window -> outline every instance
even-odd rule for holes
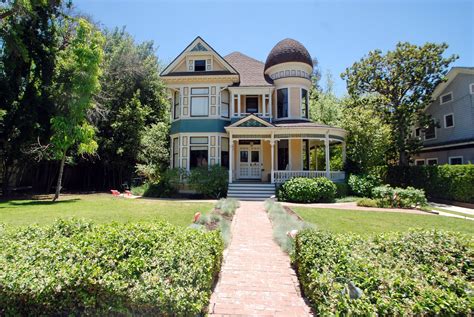
[[[178,168],[179,166],[179,160],[178,162],[179,156],[179,140],[178,138],[174,138],[173,141],[173,168]]]
[[[463,157],[461,156],[458,156],[454,157],[449,157],[449,164],[452,165],[459,165],[463,164]]]
[[[179,117],[180,113],[179,112],[179,104],[180,98],[179,91],[175,91],[174,96],[174,119],[180,118]]]
[[[247,163],[248,161],[248,151],[246,150],[244,151],[240,151],[240,162],[243,163]]]
[[[258,111],[258,97],[254,96],[250,96],[252,97],[246,97],[246,113],[257,113]]]
[[[277,152],[278,158],[278,170],[286,170],[289,164],[289,144],[288,140],[280,140],[278,143],[278,148]]]
[[[440,103],[441,105],[449,102],[453,100],[453,93],[451,92],[445,94],[440,96]]]
[[[209,97],[207,96],[209,92],[209,88],[192,88],[191,91],[191,116],[208,116],[209,110]]]
[[[416,159],[415,161],[415,165],[417,166],[421,166],[425,165],[425,160],[423,159]]]
[[[438,159],[436,158],[430,158],[426,159],[427,166],[428,165],[432,166],[433,165],[437,165],[438,163]]]
[[[281,118],[284,117],[288,117],[288,88],[284,88],[282,89],[278,89],[277,92],[277,117]]]
[[[206,61],[204,60],[195,60],[194,63],[194,71],[206,71]]]
[[[203,167],[207,167],[208,165],[208,137],[190,137],[190,168]]]
[[[309,144],[309,140],[305,139],[304,141],[303,139],[303,170],[309,170],[310,160],[310,153]]]
[[[433,125],[426,129],[425,130],[425,140],[435,139],[436,137],[436,127]]]
[[[415,137],[420,137],[421,135],[421,128],[416,128],[415,131]]]
[[[221,166],[228,168],[229,168],[229,139],[227,138],[222,137],[221,140]]]
[[[470,86],[470,94],[474,94],[474,83],[471,83]]]
[[[301,89],[301,110],[302,116],[303,118],[307,118],[309,117],[308,108],[308,91],[305,89]]]
[[[229,92],[226,90],[221,93],[221,116],[227,118],[229,118]]]
[[[444,116],[444,120],[445,128],[455,127],[454,126],[454,119],[453,114],[448,114]]]

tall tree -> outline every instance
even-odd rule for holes
[[[327,72],[326,77],[326,82],[325,87],[315,91],[313,94],[310,94],[310,116],[311,120],[317,122],[325,124],[338,126],[341,118],[342,107],[341,102],[334,93],[333,89],[334,83],[331,72]]]
[[[56,54],[60,49],[58,39],[59,33],[58,28],[64,15],[65,8],[69,6],[69,2],[60,0],[52,1],[12,0],[2,2],[0,9],[0,105],[3,114],[0,129],[0,155],[3,185],[2,192],[4,196],[8,194],[11,175],[14,165],[27,164],[30,157],[28,149],[32,143],[36,143],[40,140],[48,141],[50,128],[50,119],[53,107],[51,95],[51,84],[55,66]]]
[[[393,138],[393,147],[397,154],[398,165],[408,165],[410,156],[421,148],[421,142],[411,136],[410,130],[416,125],[426,128],[436,124],[424,111],[431,101],[432,94],[436,86],[444,80],[449,66],[457,57],[453,55],[447,58],[442,57],[448,47],[447,44],[439,44],[429,43],[419,46],[408,43],[398,43],[394,51],[388,51],[385,55],[379,50],[373,51],[359,61],[355,63],[340,76],[347,81],[348,93],[356,99],[377,98],[377,103],[368,103],[374,106],[374,111],[383,117],[384,121],[390,125]],[[358,102],[359,105],[365,102]]]
[[[54,87],[56,107],[56,112],[51,121],[52,125],[51,150],[55,158],[60,160],[59,172],[55,194],[53,201],[57,200],[61,189],[64,166],[68,153],[75,146],[79,154],[96,152],[97,144],[94,138],[94,129],[86,120],[87,112],[92,106],[92,97],[99,89],[100,64],[103,54],[103,46],[104,40],[102,34],[83,19],[79,19],[74,29],[74,37],[64,50],[59,53],[54,79]]]

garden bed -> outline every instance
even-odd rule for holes
[[[41,227],[33,226],[12,230],[0,230],[0,315],[196,315],[204,312],[208,304],[212,288],[220,269],[224,245],[218,231],[207,231],[180,228],[163,222],[132,224],[94,224],[75,220],[69,221],[60,220],[51,225]]]

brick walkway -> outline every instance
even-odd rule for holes
[[[311,316],[310,311],[300,294],[297,278],[294,271],[291,267],[289,258],[273,240],[271,224],[263,207],[263,202],[241,202],[241,206],[237,211],[232,224],[232,240],[225,257],[219,280],[211,299],[209,310],[210,316],[246,316],[250,315],[267,316]]]

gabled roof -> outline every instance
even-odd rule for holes
[[[462,73],[467,74],[473,74],[474,76],[474,67],[452,67],[446,75],[447,80],[446,81],[439,84],[437,86],[434,91],[432,96],[435,101],[438,98],[451,82],[455,79],[457,75]]]
[[[251,114],[239,120],[228,126],[229,127],[273,127],[273,125],[265,120],[253,114]]]
[[[264,63],[239,52],[234,52],[225,56],[224,59],[228,62],[237,70],[240,75],[240,83],[236,85],[241,87],[258,86],[272,86],[272,81],[269,77],[264,74]]]
[[[186,54],[189,53],[207,51],[217,59],[227,70],[227,74],[237,74],[238,76],[238,71],[231,65],[216,51],[206,42],[199,36],[198,36],[167,66],[160,74],[160,76],[182,76],[186,75],[193,76],[197,74],[194,72],[180,72],[170,73],[174,68],[179,65],[181,61],[185,58]],[[213,75],[212,72],[207,72],[206,75]]]

